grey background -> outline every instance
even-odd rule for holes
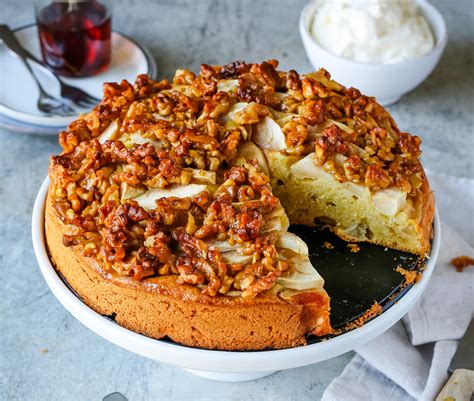
[[[313,366],[281,372],[259,381],[232,384],[212,382],[194,376],[180,369],[154,362],[120,349],[91,332],[74,319],[59,303],[46,286],[35,261],[30,236],[30,218],[35,195],[47,172],[48,156],[59,151],[55,138],[22,136],[0,129],[0,350],[0,400],[7,400],[96,401],[112,391],[120,391],[131,400],[318,400],[329,382],[340,373],[353,354],[349,353]],[[281,69],[296,68],[300,73],[311,70],[298,34],[298,17],[305,1],[275,0],[271,1],[151,0],[114,0],[114,27],[131,35],[152,50],[157,59],[161,77],[171,77],[176,68],[184,66],[196,70],[201,62],[212,64],[225,63],[237,59],[253,61],[275,58],[281,60]],[[450,38],[446,51],[437,68],[424,84],[390,108],[401,129],[419,135],[423,140],[423,163],[430,169],[458,176],[474,177],[473,151],[474,139],[473,39],[474,35],[474,4],[472,0],[438,0],[433,2],[442,12],[447,22]],[[0,22],[16,27],[33,21],[32,0],[2,0],[0,4]]]

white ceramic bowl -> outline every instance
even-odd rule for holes
[[[317,43],[310,33],[310,28],[314,14],[318,5],[312,2],[306,5],[301,14],[299,24],[300,33],[308,58],[315,69],[324,68],[331,73],[332,78],[346,86],[358,88],[363,94],[376,97],[379,103],[385,106],[394,103],[399,100],[401,96],[412,90],[422,83],[430,74],[437,64],[447,43],[448,35],[445,22],[440,12],[425,0],[418,0],[418,6],[428,22],[435,37],[435,47],[426,54],[407,61],[391,64],[377,64],[363,63],[340,57],[329,52]]]
[[[434,223],[434,236],[430,258],[419,282],[408,290],[396,303],[377,317],[361,327],[325,341],[306,346],[280,350],[237,352],[210,350],[191,348],[167,341],[157,340],[136,333],[125,328],[102,316],[84,304],[65,284],[52,266],[46,248],[44,234],[44,210],[49,181],[48,177],[41,186],[34,205],[32,220],[32,237],[35,254],[40,268],[46,282],[55,296],[69,312],[88,328],[109,341],[130,351],[157,361],[185,368],[197,375],[210,379],[224,381],[244,381],[257,379],[273,373],[278,370],[290,369],[316,363],[342,354],[370,341],[388,329],[404,316],[414,304],[425,289],[433,271],[438,254],[440,242],[440,226],[437,212]]]

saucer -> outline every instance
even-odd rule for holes
[[[6,130],[20,134],[35,135],[47,136],[56,135],[60,132],[63,127],[55,127],[43,126],[34,124],[30,124],[10,118],[0,113],[0,128],[4,128]]]
[[[38,110],[36,103],[38,98],[38,90],[34,81],[22,61],[8,51],[5,46],[0,45],[0,69],[2,76],[2,84],[0,88],[0,114],[21,123],[47,127],[53,132],[53,128],[64,128],[73,120],[80,115],[61,116],[47,115]],[[155,61],[151,52],[123,33],[115,31],[112,34],[112,57],[110,67],[105,71],[97,75],[81,78],[63,78],[66,83],[79,87],[96,98],[102,98],[102,86],[104,82],[120,82],[123,78],[133,82],[138,74],[146,73],[155,79],[157,70]],[[15,34],[21,44],[33,54],[41,58],[37,29],[35,23],[27,26],[16,29]],[[54,96],[59,96],[59,87],[53,80],[41,80],[47,92]]]

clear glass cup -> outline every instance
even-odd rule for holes
[[[111,56],[111,14],[109,1],[100,0],[63,0],[59,1],[53,0],[35,0],[36,18],[43,61],[59,75],[75,77],[83,77],[98,74],[109,67]]]

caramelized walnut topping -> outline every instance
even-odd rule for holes
[[[270,60],[270,61],[252,65],[250,71],[251,73],[261,77],[264,82],[268,85],[278,89],[281,85],[281,81],[280,77],[275,68],[278,66],[278,62],[275,60]]]
[[[224,92],[218,92],[211,97],[205,102],[203,110],[202,118],[209,118],[214,119],[218,117],[223,114],[227,113],[231,106],[232,106],[233,102],[231,98],[228,93]]]
[[[276,109],[280,108],[280,99],[275,90],[281,85],[281,80],[275,69],[277,64],[273,59],[268,62],[264,62],[261,64],[253,64],[248,73],[245,73],[239,76],[238,94],[241,99],[247,102],[254,102],[272,107]]]
[[[250,64],[246,64],[245,62],[241,61],[236,61],[223,66],[220,70],[220,75],[221,73],[222,78],[233,78],[238,77],[238,76],[248,72],[250,70],[251,66]]]
[[[466,256],[458,256],[460,257],[453,258],[451,262],[451,264],[455,267],[457,272],[462,272],[466,266],[474,265],[474,258],[473,258]]]
[[[386,188],[391,184],[391,180],[389,175],[381,167],[374,165],[368,165],[365,176],[365,182],[368,187],[375,191]]]
[[[166,80],[155,82],[145,75],[138,76],[134,84],[125,81],[104,84],[104,98],[94,109],[69,125],[58,137],[63,153],[50,158],[51,193],[54,210],[70,230],[62,239],[64,246],[78,247],[86,257],[93,257],[115,274],[139,280],[164,275],[174,275],[179,283],[198,286],[204,295],[213,296],[239,290],[243,298],[252,298],[272,288],[279,276],[291,267],[280,259],[275,245],[278,235],[271,223],[277,221],[281,206],[271,190],[269,177],[263,173],[255,162],[236,163],[240,145],[251,139],[254,125],[266,118],[272,118],[281,128],[287,147],[283,152],[299,157],[315,151],[315,161],[340,180],[365,184],[372,192],[395,185],[410,195],[419,188],[423,172],[419,162],[420,138],[400,132],[386,111],[371,98],[352,88],[347,89],[333,81],[325,70],[301,76],[293,70],[286,73],[277,71],[278,64],[274,59],[258,64],[249,64],[239,61],[222,66],[202,65],[198,75],[188,70],[178,70],[171,83]],[[174,196],[174,189],[201,185],[202,192]],[[151,197],[144,205],[138,201],[143,198]]]
[[[258,211],[254,210],[250,210],[247,212],[237,214],[237,221],[233,225],[234,231],[239,239],[244,242],[250,241],[256,239],[259,235],[261,226],[263,222],[262,215]]]
[[[411,157],[419,157],[421,154],[420,147],[421,141],[418,136],[413,136],[409,134],[405,133],[399,133],[398,144],[402,154]]]
[[[316,99],[327,98],[330,93],[321,83],[309,77],[305,77],[302,82],[302,89],[304,97],[310,99]]]
[[[173,83],[179,85],[190,85],[195,81],[196,77],[196,75],[192,72],[188,70],[182,69],[178,69],[175,74],[173,78]]]
[[[300,148],[300,152],[301,154],[304,150],[303,144],[304,145],[306,141],[308,136],[308,132],[306,119],[302,118],[298,119],[293,119],[289,121],[284,124],[282,130],[286,135],[286,142],[288,147],[293,148]]]
[[[295,91],[301,90],[302,86],[301,80],[299,74],[294,70],[290,70],[286,75],[286,88]]]
[[[324,122],[326,118],[326,105],[324,101],[320,99],[316,100],[306,100],[301,103],[298,107],[298,113],[303,116],[307,119],[309,125],[316,125],[320,124]]]
[[[238,185],[242,185],[247,179],[247,171],[242,167],[234,167],[224,173],[224,175],[225,179],[232,180]]]
[[[214,79],[218,79],[219,78],[219,74],[217,70],[218,69],[213,68],[213,67],[206,64],[202,64],[200,70],[200,77],[201,77],[206,80]]]
[[[348,151],[348,147],[345,141],[344,136],[344,132],[340,128],[335,125],[331,125],[329,128],[324,129],[316,143],[315,150],[317,163],[321,165],[331,156],[338,154],[344,154]]]

